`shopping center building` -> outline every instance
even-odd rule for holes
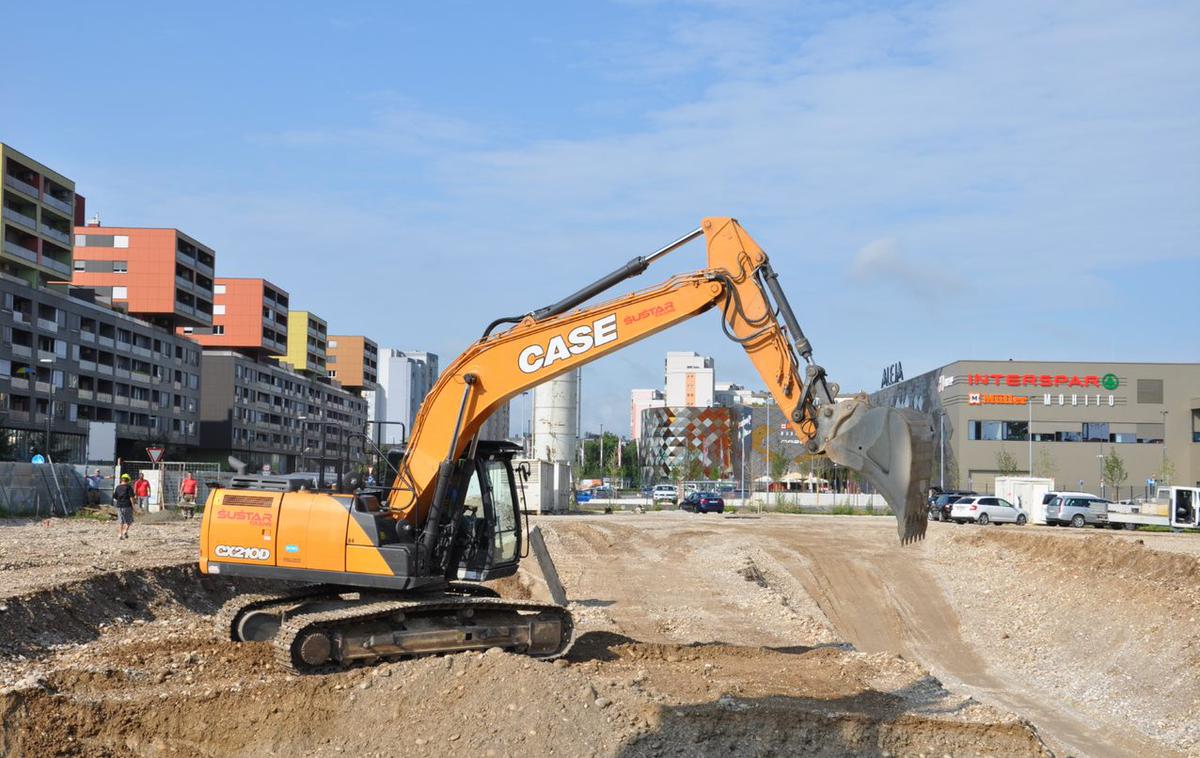
[[[1059,489],[1079,489],[1115,499],[1141,495],[1166,477],[1174,484],[1200,486],[1200,364],[1006,361],[958,361],[885,388],[872,395],[873,403],[921,410],[933,415],[935,448],[932,482],[943,487],[990,491],[1004,461],[1024,474],[1052,477]],[[1104,456],[1116,450],[1128,475],[1117,494],[1102,485]]]

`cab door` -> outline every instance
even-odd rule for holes
[[[457,578],[478,581],[508,576],[515,572],[521,547],[520,522],[513,473],[509,459],[488,457],[477,460],[464,491],[462,522],[460,526],[460,557],[456,574]]]

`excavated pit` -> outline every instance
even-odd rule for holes
[[[950,693],[917,667],[890,656],[867,656],[832,645],[775,650],[752,646],[651,644],[607,632],[583,632],[567,660],[550,663],[495,651],[393,663],[326,676],[294,676],[278,669],[266,644],[233,645],[213,639],[210,615],[236,591],[259,592],[265,584],[199,576],[191,563],[104,573],[0,599],[0,754],[11,756],[83,756],[368,755],[469,753],[483,755],[857,755],[927,753],[1039,754],[1045,751],[1035,731],[1022,721]],[[523,583],[509,579],[501,588],[508,595],[529,592]]]

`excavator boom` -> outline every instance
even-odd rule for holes
[[[421,554],[427,560],[435,548],[455,465],[475,439],[482,424],[502,403],[528,389],[711,309],[718,309],[725,334],[741,344],[796,435],[809,453],[828,455],[832,461],[857,472],[883,494],[896,516],[901,542],[923,538],[926,526],[924,499],[932,466],[932,425],[927,416],[910,411],[870,406],[864,394],[838,402],[838,388],[812,358],[812,349],[765,253],[733,218],[705,218],[700,227],[650,255],[638,257],[603,278],[556,303],[521,316],[499,319],[444,371],[421,407],[388,502],[391,512],[421,531]],[[707,242],[707,268],[616,299],[581,308],[577,307],[619,283],[644,271],[652,262],[702,236]],[[513,323],[509,329],[493,334],[498,325]]]

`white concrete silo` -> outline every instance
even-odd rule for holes
[[[579,369],[565,373],[534,388],[533,409],[533,458],[555,462],[572,463],[575,457],[578,432],[579,404]]]

